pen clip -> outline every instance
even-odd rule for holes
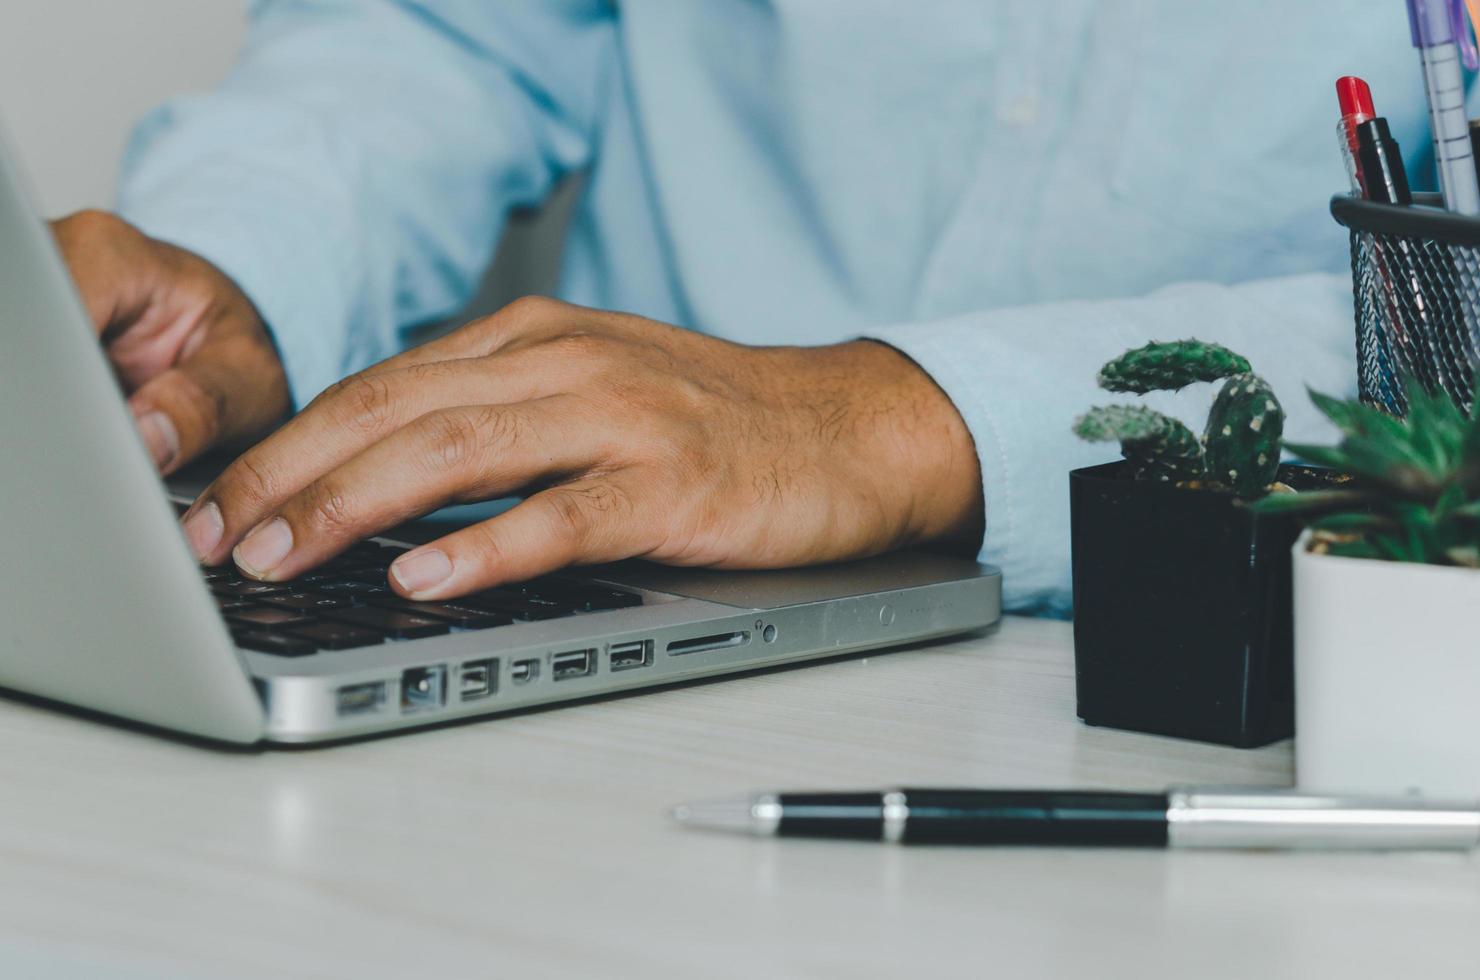
[[[1476,35],[1466,20],[1465,9],[1468,1],[1473,11],[1473,0],[1448,0],[1448,11],[1453,35],[1460,52],[1465,68],[1472,71],[1480,69],[1480,52],[1477,52]]]

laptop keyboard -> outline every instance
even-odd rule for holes
[[[259,652],[290,657],[371,647],[388,642],[440,635],[456,630],[484,630],[521,622],[539,621],[643,605],[641,595],[584,581],[553,576],[502,587],[445,602],[416,602],[399,598],[388,585],[388,565],[406,549],[364,541],[311,573],[283,583],[263,583],[245,578],[232,566],[202,569],[208,584],[238,646]]]

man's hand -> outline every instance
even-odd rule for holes
[[[949,399],[912,361],[887,346],[864,341],[823,348],[749,348],[647,320],[530,298],[337,384],[270,438],[244,454],[201,496],[184,520],[202,561],[214,565],[232,556],[246,574],[269,581],[298,576],[365,536],[447,504],[533,492],[512,510],[403,555],[391,566],[392,585],[405,597],[436,600],[535,576],[566,566],[639,556],[670,564],[740,568],[792,566],[867,555],[906,545],[955,540],[971,552],[980,533],[981,494],[978,466],[969,432]]]
[[[201,257],[146,236],[122,220],[104,212],[85,211],[53,223],[53,233],[124,390],[144,441],[161,473],[170,473],[208,448],[250,444],[283,419],[290,406],[287,382],[278,356],[254,305],[230,279]]]

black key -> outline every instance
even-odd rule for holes
[[[304,612],[323,612],[347,606],[351,603],[347,598],[306,591],[300,591],[262,596],[260,602],[279,608]]]
[[[371,584],[388,584],[388,571],[386,567],[366,567],[362,566],[341,571],[342,577]]]
[[[283,608],[265,607],[253,607],[228,613],[227,618],[231,623],[251,628],[270,628],[283,627],[292,624],[311,622],[314,618],[306,613]]]
[[[588,583],[554,579],[538,579],[513,587],[526,596],[566,604],[579,611],[597,611],[642,606],[642,597],[633,593]]]
[[[292,635],[309,640],[321,649],[328,650],[339,650],[377,645],[384,643],[384,637],[381,633],[333,622],[323,621],[290,628]]]
[[[216,602],[219,610],[223,613],[228,613],[243,609],[257,608],[255,603],[245,599],[216,597]]]
[[[388,567],[389,559],[382,561],[375,556],[352,554],[342,554],[324,563],[320,568],[325,571],[344,573],[369,567],[384,568]]]
[[[629,592],[597,588],[587,588],[579,591],[574,591],[564,597],[565,601],[579,610],[591,612],[641,606],[643,601],[641,596]]]
[[[393,595],[372,597],[367,601],[373,605],[446,621],[455,626],[466,629],[481,629],[512,624],[512,618],[503,614],[461,607],[452,602],[418,602],[402,599]]]
[[[215,567],[205,567],[201,569],[203,576],[207,582],[240,581],[240,574],[233,564]]]
[[[457,604],[462,607],[509,616],[519,621],[535,621],[552,619],[572,614],[575,610],[569,605],[538,598],[514,595],[495,591],[489,591],[458,599]]]
[[[408,549],[372,541],[361,541],[350,547],[344,554],[367,556],[377,560],[383,559],[387,564],[400,554],[404,553]]]
[[[587,599],[587,610],[594,611],[639,607],[644,604],[642,596],[636,594],[618,590],[606,590]]]
[[[395,639],[410,639],[443,634],[450,631],[451,624],[445,621],[392,609],[370,606],[364,606],[329,611],[325,613],[325,618],[349,625],[381,632]]]
[[[323,567],[296,577],[289,582],[295,586],[303,584],[316,583],[326,581],[335,581],[343,578],[344,574],[343,570]]]
[[[395,596],[387,583],[373,584],[350,579],[335,579],[313,583],[313,591],[348,598],[358,605],[378,597],[391,597]]]
[[[289,586],[280,583],[262,582],[244,580],[232,582],[216,582],[211,584],[211,592],[220,597],[227,597],[238,598],[262,596],[289,591]]]
[[[242,631],[233,633],[234,641],[242,648],[283,656],[302,656],[315,653],[317,648],[314,643],[304,638],[257,631]]]
[[[570,580],[550,577],[529,580],[519,583],[510,583],[499,587],[500,591],[514,592],[525,595],[544,595],[567,594],[580,587],[579,583]]]

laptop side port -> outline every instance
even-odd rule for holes
[[[341,686],[336,692],[336,714],[341,717],[369,713],[379,710],[384,705],[386,698],[386,682],[377,681]]]
[[[747,645],[750,640],[750,631],[737,631],[734,632],[697,637],[670,642],[666,647],[667,654],[671,656],[680,656],[729,649]]]
[[[551,663],[552,680],[561,681],[595,674],[596,662],[596,651],[592,649],[574,651],[553,655]]]
[[[609,665],[613,672],[649,666],[653,663],[654,643],[650,640],[644,640],[610,644],[609,651]]]
[[[538,659],[525,659],[512,662],[510,669],[510,680],[517,685],[524,685],[538,678],[540,665]]]
[[[461,701],[466,702],[482,699],[493,695],[497,689],[498,663],[497,659],[483,659],[462,663],[459,673],[459,696]]]
[[[438,708],[445,703],[447,670],[444,665],[412,668],[403,671],[401,685],[401,709],[407,712]]]

